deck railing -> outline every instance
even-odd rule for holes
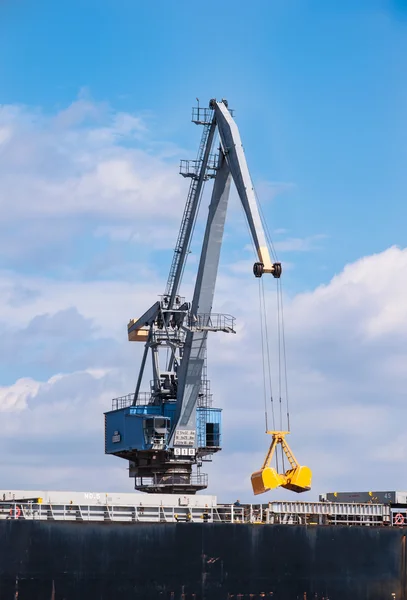
[[[174,523],[178,522],[201,523],[216,523],[280,525],[350,525],[379,526],[407,524],[407,508],[402,510],[397,509],[397,513],[387,505],[375,504],[354,504],[307,502],[272,502],[267,505],[257,505],[247,504],[239,506],[229,504],[213,506],[173,506],[136,504],[131,506],[99,504],[80,505],[70,504],[53,504],[26,502],[2,502],[0,506],[0,519],[67,521],[127,522],[132,523],[155,522]]]

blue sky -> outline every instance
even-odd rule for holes
[[[190,123],[190,110],[197,96],[204,105],[213,97],[226,97],[236,116],[253,179],[280,258],[288,265],[283,278],[292,317],[291,349],[293,377],[301,413],[301,396],[308,385],[323,404],[331,393],[333,410],[343,370],[353,372],[356,351],[363,376],[346,392],[357,412],[387,385],[385,377],[365,387],[381,347],[388,350],[392,368],[399,364],[405,315],[397,302],[402,302],[407,213],[405,194],[407,183],[407,2],[384,0],[336,1],[275,0],[195,5],[183,0],[136,3],[130,0],[0,1],[0,206],[0,287],[3,297],[0,322],[4,342],[0,372],[5,411],[32,406],[27,398],[48,397],[54,384],[71,392],[80,372],[86,374],[89,419],[109,406],[109,396],[127,393],[136,379],[137,351],[126,343],[126,324],[133,312],[147,308],[163,290],[188,184],[177,175],[179,158],[195,158],[201,130]],[[242,341],[233,350],[238,371],[240,349],[251,342],[243,333],[252,321],[251,295],[243,308],[237,301],[249,259],[247,231],[235,200],[230,210],[222,261],[218,300],[224,312],[236,312],[242,323]],[[232,460],[244,408],[229,408],[222,382],[229,346],[213,360],[214,385],[225,408],[226,437],[231,447],[224,460]],[[200,245],[195,245],[185,284],[189,292]],[[119,468],[112,462],[112,484],[120,480]],[[95,445],[103,431],[90,427]],[[102,473],[106,458],[93,455]],[[347,322],[342,332],[335,324],[341,317]],[[400,379],[395,394],[401,394],[404,380]],[[385,280],[396,301],[382,287]],[[318,322],[314,317],[317,310],[325,311]],[[235,411],[228,427],[227,410]],[[306,329],[299,316],[314,327]],[[72,486],[81,483],[72,473]],[[57,485],[50,475],[46,483]]]
[[[304,286],[326,280],[346,262],[366,253],[379,251],[394,243],[403,245],[406,211],[403,193],[405,186],[406,82],[407,50],[405,3],[388,1],[300,2],[220,3],[204,10],[181,0],[174,2],[135,3],[128,1],[19,2],[3,2],[0,32],[2,103],[24,103],[51,112],[68,105],[85,86],[95,100],[110,103],[115,109],[133,113],[149,113],[154,132],[166,140],[195,151],[198,134],[188,121],[190,108],[197,95],[204,104],[211,96],[228,98],[236,112],[254,179],[294,183],[289,193],[281,195],[266,213],[274,227],[290,229],[290,236],[303,238],[317,234],[325,234],[324,250],[303,273],[296,273],[296,282]]]

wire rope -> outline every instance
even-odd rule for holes
[[[285,393],[287,414],[287,430],[290,431],[290,415],[289,404],[288,381],[287,367],[286,350],[285,329],[283,299],[282,284],[278,279],[278,286],[280,294],[281,319],[282,339],[283,358],[284,372]]]
[[[280,431],[283,431],[283,398],[285,406],[285,417],[287,421],[287,431],[290,431],[290,419],[288,389],[287,359],[284,318],[283,295],[281,280],[277,278],[276,292],[277,314],[277,347],[278,389],[279,421]],[[267,310],[263,278],[260,278],[259,285],[259,296],[261,339],[262,359],[263,381],[265,416],[266,430],[267,431],[268,414],[267,407],[267,382],[270,389],[270,397],[271,411],[273,423],[273,430],[276,430],[274,404],[272,388],[271,362],[268,329]],[[259,211],[260,218],[264,231],[266,239],[273,261],[278,263],[278,258],[267,224],[265,217],[254,186],[253,187],[254,193]],[[283,470],[285,471],[285,453],[281,444],[281,458]],[[276,451],[275,456],[277,471],[279,473],[279,453]],[[246,225],[250,232],[249,225],[245,218]],[[252,236],[250,236],[253,248],[254,246]]]
[[[287,361],[284,315],[283,298],[282,284],[281,279],[277,279],[277,303],[278,335],[279,372],[279,392],[280,414],[280,425],[282,429],[282,400],[284,395],[285,402],[287,425],[287,431],[290,431],[290,416],[289,405],[288,384]],[[267,242],[271,250],[273,260],[278,261],[277,255],[264,214],[263,210],[254,186],[253,188],[259,210],[261,220],[264,230]],[[283,391],[282,376],[284,379],[284,393]]]
[[[263,309],[265,329],[265,335],[267,358],[267,362],[268,378],[270,393],[270,399],[272,415],[273,424],[273,428],[275,431],[275,424],[274,407],[272,386],[271,365],[270,352],[268,331],[267,318],[267,312],[265,299],[263,278],[260,278],[261,284],[262,295],[263,303]]]
[[[283,428],[282,421],[282,400],[281,369],[282,365],[281,364],[282,360],[281,359],[281,334],[280,311],[280,299],[278,291],[278,287],[276,288],[277,308],[277,328],[278,350],[278,391],[279,405],[280,427],[281,432]]]
[[[259,299],[260,321],[261,344],[262,360],[263,384],[264,399],[265,421],[266,433],[268,430],[268,420],[267,397],[267,392],[269,391],[270,395],[270,405],[273,430],[275,430],[275,415],[273,397],[273,391],[271,369],[271,365],[269,345],[268,334],[267,317],[263,279],[259,277]],[[254,253],[257,254],[247,219],[244,219]],[[267,380],[268,378],[269,389],[267,391]]]
[[[266,433],[268,429],[267,397],[266,373],[265,358],[264,346],[263,323],[262,297],[261,294],[261,283],[259,279],[259,305],[260,321],[261,343],[262,363],[263,385],[264,403],[265,423]],[[274,414],[273,416],[273,422],[274,420]]]

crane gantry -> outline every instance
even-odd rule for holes
[[[141,317],[131,320],[128,325],[128,340],[144,342],[144,351],[134,393],[113,400],[112,410],[105,414],[105,452],[129,460],[129,477],[134,477],[136,490],[154,493],[171,493],[192,494],[207,487],[207,476],[201,473],[202,462],[221,449],[221,409],[212,406],[212,398],[206,372],[207,332],[235,333],[233,316],[226,314],[211,313],[230,190],[232,179],[245,212],[258,259],[252,268],[256,278],[268,273],[278,280],[282,274],[281,262],[272,262],[239,132],[226,100],[211,99],[208,108],[194,107],[191,121],[204,127],[198,153],[195,161],[181,161],[180,173],[191,181],[165,292]],[[262,469],[251,476],[255,495],[281,485],[296,492],[310,489],[311,473],[307,467],[299,467],[285,439],[286,432],[272,431],[272,444]],[[213,187],[192,301],[188,302],[178,294],[205,183],[208,179],[214,179]],[[278,443],[290,461],[291,469],[281,475],[269,465]],[[148,393],[141,390],[149,353],[151,357],[152,377]],[[220,141],[219,153],[212,154],[216,132]]]

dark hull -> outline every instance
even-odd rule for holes
[[[18,600],[166,600],[174,599],[217,600],[270,597],[276,600],[314,599],[345,600],[391,600],[394,593],[396,600],[407,600],[405,529],[385,527],[295,526],[228,524],[115,524],[14,521],[0,521],[0,600],[13,600],[18,587]]]

